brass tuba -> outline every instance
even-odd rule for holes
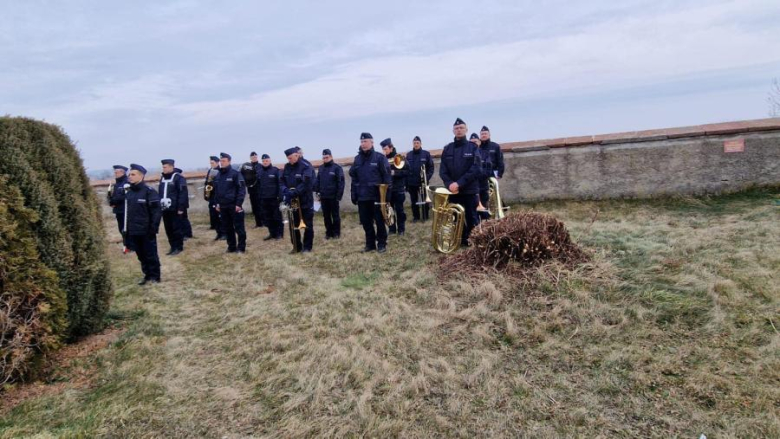
[[[396,222],[396,215],[394,210],[391,205],[387,201],[387,192],[389,185],[387,184],[379,184],[378,187],[380,200],[375,204],[380,206],[382,216],[387,226],[392,227]]]
[[[504,207],[500,196],[498,179],[494,177],[490,177],[488,181],[489,189],[488,205],[487,208],[493,219],[501,219],[505,217],[505,211],[509,209],[509,207]]]
[[[307,227],[302,216],[302,209],[299,198],[296,197],[291,200],[289,206],[282,204],[281,209],[285,211],[287,217],[283,220],[283,224],[287,224],[288,230],[293,248],[293,252],[297,253],[302,251],[301,247],[302,243],[303,233]],[[294,210],[298,210],[300,220],[298,226],[295,225],[294,214]]]
[[[465,221],[465,209],[460,204],[452,204],[448,202],[448,198],[453,193],[445,188],[438,188],[434,191],[433,210],[432,239],[432,244],[435,250],[441,253],[451,253],[455,251],[460,247]]]

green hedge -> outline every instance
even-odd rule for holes
[[[52,338],[67,341],[102,329],[112,295],[108,263],[105,257],[105,239],[99,202],[90,186],[79,153],[69,138],[59,127],[31,119],[2,117],[0,121],[0,176],[3,180],[1,206],[5,216],[3,223],[8,222],[0,240],[3,267],[0,271],[0,294],[4,297],[30,296],[23,299],[36,304],[43,323],[33,338],[41,336],[42,344],[36,348],[41,352],[57,344]],[[12,277],[28,257],[40,264],[23,264],[30,272],[27,283],[11,282]],[[0,320],[4,334],[13,333],[13,325]],[[64,292],[64,304],[59,303]]]

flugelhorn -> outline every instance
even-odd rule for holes
[[[448,198],[453,193],[444,188],[438,188],[434,191],[433,212],[432,237],[432,244],[435,250],[441,253],[451,253],[455,251],[460,247],[465,221],[465,208],[459,204],[449,203]]]

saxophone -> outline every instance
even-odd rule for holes
[[[444,188],[437,188],[434,192],[433,206],[432,243],[435,250],[441,253],[451,253],[455,251],[460,247],[462,235],[465,223],[465,210],[462,205],[449,203],[448,198],[453,193]]]
[[[375,204],[380,206],[382,216],[387,226],[393,226],[396,222],[396,215],[391,205],[387,201],[387,192],[389,185],[387,184],[380,184],[378,185],[380,201]]]
[[[500,196],[498,179],[494,177],[490,177],[488,181],[489,187],[489,193],[487,209],[491,215],[493,219],[501,219],[505,217],[505,211],[509,209],[509,207],[504,207]]]

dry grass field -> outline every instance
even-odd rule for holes
[[[574,239],[592,255],[592,261],[572,271],[552,265],[536,272],[533,283],[519,283],[501,274],[479,279],[464,279],[455,273],[444,283],[436,281],[437,256],[429,249],[430,224],[411,224],[406,237],[391,237],[387,254],[361,254],[362,232],[354,215],[346,216],[342,241],[325,241],[321,218],[316,216],[314,253],[290,256],[288,241],[262,242],[265,230],[249,229],[249,247],[246,255],[224,254],[225,242],[214,242],[203,217],[182,255],[162,258],[164,283],[145,288],[135,285],[141,273],[134,255],[121,256],[118,243],[110,247],[116,294],[110,318],[120,334],[103,348],[64,363],[52,376],[52,392],[40,392],[0,413],[0,437],[355,437],[700,437],[780,437],[780,209],[776,190],[757,190],[724,197],[643,201],[561,202],[512,207],[551,213],[566,223]],[[118,240],[113,221],[105,222],[112,241]]]

